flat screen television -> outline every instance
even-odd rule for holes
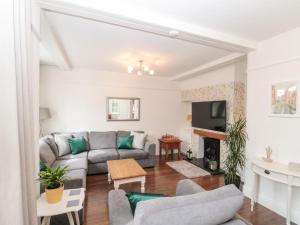
[[[192,127],[207,129],[217,131],[225,132],[226,130],[226,101],[210,101],[208,102],[193,102],[192,105]]]

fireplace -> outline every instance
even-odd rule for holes
[[[210,170],[214,171],[220,169],[220,140],[212,138],[205,137],[204,140],[204,159],[203,157],[204,163],[204,167]]]

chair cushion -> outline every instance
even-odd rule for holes
[[[86,150],[85,152],[81,152],[81,153],[75,155],[71,154],[66,154],[68,155],[61,156],[56,159],[61,160],[65,160],[70,159],[83,158],[87,159],[88,152]]]
[[[87,170],[87,159],[85,158],[72,158],[74,159],[63,160],[59,160],[55,161],[53,165],[54,167],[59,166],[68,166],[67,170],[70,170],[83,169]]]
[[[89,133],[90,149],[115,149],[116,147],[116,132],[112,131],[107,131],[109,132],[91,132]]]
[[[134,224],[152,225],[171,224],[177,225],[184,224],[194,225],[205,224],[222,224],[232,219],[243,204],[244,197],[242,192],[241,192],[233,185],[228,185],[211,191],[207,191],[185,196],[171,197],[162,198],[139,202],[136,209],[134,219]]]
[[[105,161],[110,160],[119,159],[119,155],[116,149],[100,149],[96,150],[90,150],[88,154],[88,159],[89,163],[96,163],[107,162]]]
[[[72,135],[70,134],[55,134],[55,137],[54,135],[55,142],[58,148],[58,156],[62,156],[70,153],[71,152],[70,147],[68,141],[68,139],[72,138]]]
[[[140,159],[144,159],[148,158],[149,153],[143,150],[139,149],[118,149],[118,153],[119,153],[121,159],[125,159],[132,158],[137,160]]]
[[[41,140],[39,142],[39,150],[40,160],[45,163],[46,163],[47,166],[51,166],[54,162],[56,159],[55,155],[48,144],[45,141]]]

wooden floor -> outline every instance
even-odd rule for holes
[[[95,175],[87,177],[87,187],[85,211],[85,221],[84,225],[108,225],[107,194],[109,190],[113,189],[113,185],[107,183],[107,175]],[[177,180],[178,181],[186,178],[166,165],[164,160],[157,159],[158,162],[156,167],[147,169],[146,186],[146,192],[163,193],[169,195],[174,195],[175,193]],[[285,219],[277,214],[256,203],[255,209],[252,213],[250,210],[250,202],[248,198],[246,198],[243,206],[239,213],[242,216],[251,222],[255,225],[285,225]],[[224,180],[222,174],[217,176],[209,176],[192,179],[206,189],[210,190],[224,185]],[[140,184],[126,184],[119,187],[127,191],[140,191]]]

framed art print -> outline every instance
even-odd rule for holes
[[[272,84],[271,89],[271,115],[276,116],[297,116],[297,90],[298,82],[294,81],[284,81],[286,82],[281,82]]]

